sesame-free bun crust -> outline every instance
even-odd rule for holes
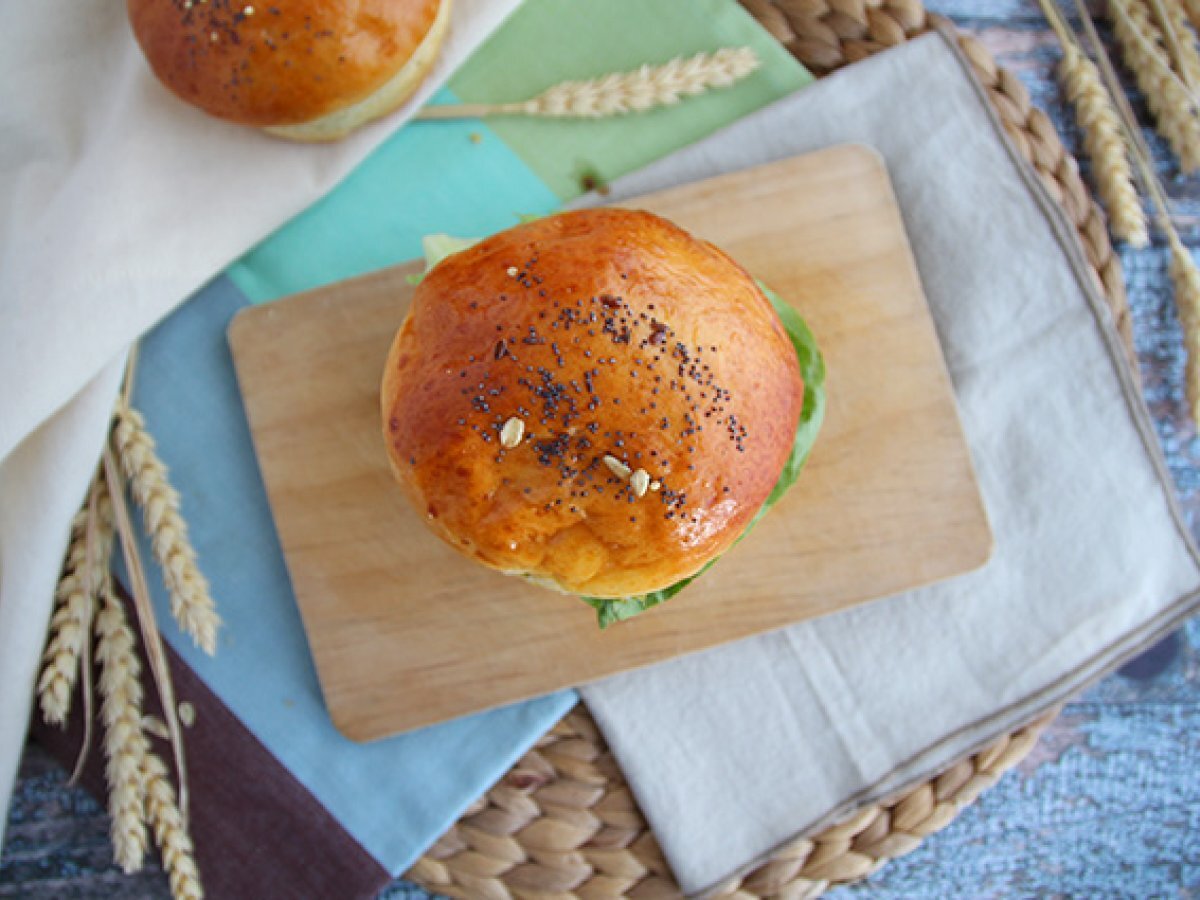
[[[396,478],[433,530],[448,542],[486,565],[573,593],[599,597],[625,597],[660,589],[693,574],[732,545],[767,498],[791,450],[804,395],[795,351],[770,304],[749,275],[719,250],[649,212],[590,210],[552,216],[510,229],[443,260],[421,282],[388,356],[382,387],[383,429]],[[605,461],[606,455],[646,474],[655,484],[637,497],[634,478]],[[502,447],[504,424],[516,417],[525,427],[519,445]]]
[[[397,108],[411,95],[432,67],[446,29],[450,0],[196,0],[126,0],[133,31],[156,77],[180,98],[217,117],[245,125],[261,127],[278,136],[305,141],[333,140]]]

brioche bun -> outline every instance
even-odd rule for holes
[[[509,229],[439,262],[420,283],[389,353],[382,385],[383,429],[394,474],[429,526],[446,541],[485,565],[575,594],[611,599],[659,590],[693,574],[732,545],[765,502],[792,449],[804,393],[795,350],[769,301],[747,273],[722,252],[654,214],[601,208],[560,214]]]
[[[364,0],[360,3],[332,0],[126,0],[134,34],[157,78],[177,96],[214,116],[236,123],[263,128],[274,135],[301,141],[334,141],[360,126],[395,110],[414,92],[433,66],[449,19],[450,0]]]

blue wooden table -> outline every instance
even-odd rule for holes
[[[828,895],[908,898],[1061,896],[1200,897],[1200,622],[1193,621],[1169,640],[1071,702],[1026,762],[915,853],[884,868],[862,886],[838,890]],[[57,898],[146,898],[170,896],[158,866],[127,878],[112,864],[104,809],[81,790],[66,787],[66,774],[41,750],[32,745],[26,754],[8,822],[6,844],[0,864],[0,897]],[[1138,354],[1146,397],[1193,533],[1200,535],[1200,441],[1186,416],[1182,393],[1182,349],[1166,272],[1167,254],[1160,241],[1147,251],[1123,251]],[[1023,78],[1037,104],[1050,113],[1071,149],[1078,149],[1078,135],[1063,107],[1052,74],[1058,46],[1033,0],[930,0],[929,9],[946,14],[982,39],[1000,61]],[[1185,241],[1200,254],[1200,175],[1182,178],[1158,142],[1154,144]],[[399,882],[384,894],[389,898],[425,897],[419,890]],[[1132,96],[1140,116],[1147,121],[1143,102]]]

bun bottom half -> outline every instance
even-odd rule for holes
[[[320,143],[340,140],[359,128],[394,112],[410,98],[432,70],[448,28],[452,0],[441,0],[437,15],[425,36],[405,65],[384,84],[366,97],[352,105],[308,122],[283,126],[266,126],[262,130],[273,136],[298,142]]]

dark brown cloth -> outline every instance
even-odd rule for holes
[[[341,826],[313,795],[248,731],[169,646],[165,646],[178,702],[189,701],[195,709],[195,725],[184,730],[190,799],[189,816],[197,863],[207,896],[216,900],[375,897],[391,880],[389,874]],[[32,735],[68,769],[74,768],[83,738],[82,697],[77,690],[66,730],[46,726],[35,712]],[[106,795],[99,696],[97,691],[92,740],[81,784],[103,801]],[[146,712],[161,715],[161,706],[151,684],[139,634],[139,648],[143,665],[143,684],[147,685]],[[151,739],[156,750],[170,766],[171,749],[163,740]],[[133,613],[129,608],[131,626],[137,631]]]

